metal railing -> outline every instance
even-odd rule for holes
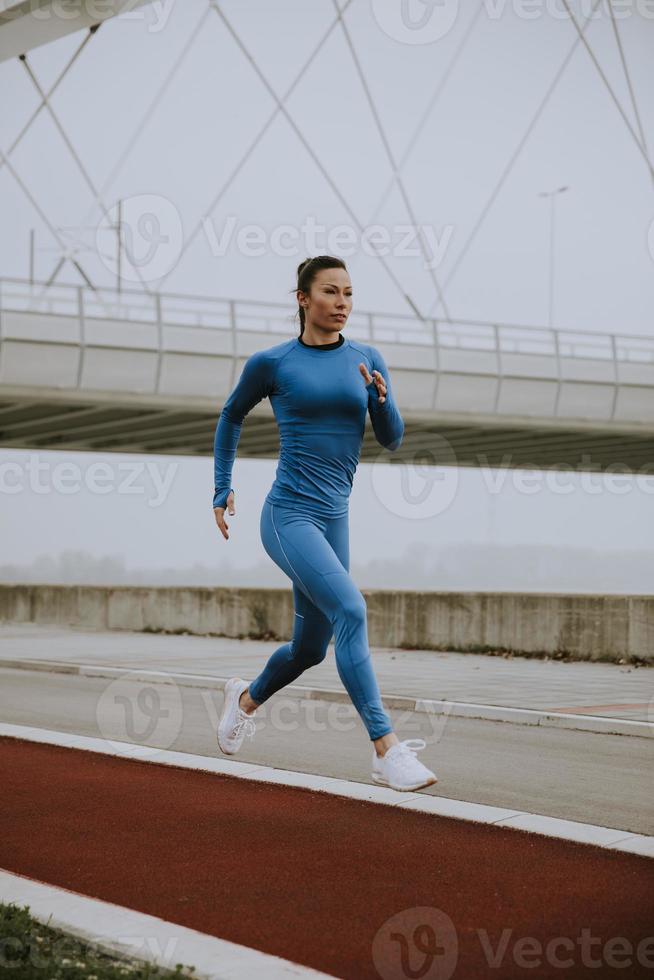
[[[0,279],[0,310],[76,318],[81,323],[91,320],[114,320],[215,330],[268,332],[292,336],[297,334],[298,324],[294,307],[285,304],[243,299],[197,296],[172,293],[150,294],[139,290],[47,283],[7,277]],[[618,361],[654,365],[654,337],[573,330],[468,320],[424,318],[409,315],[353,311],[348,321],[348,335],[365,341],[403,344],[495,354],[517,354],[552,357],[558,362],[562,358],[589,359],[613,362],[617,374]]]

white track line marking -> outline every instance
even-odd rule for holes
[[[172,971],[177,963],[196,967],[192,977],[209,980],[258,980],[263,976],[277,980],[297,978],[323,978],[331,976],[284,959],[184,927],[157,917],[83,895],[74,891],[50,885],[0,869],[0,900],[28,906],[31,916],[53,928],[59,928],[104,951],[119,956],[156,963]]]
[[[149,762],[217,773],[243,778],[261,780],[283,785],[303,787],[355,799],[364,799],[374,803],[404,807],[436,815],[531,832],[559,839],[594,845],[604,849],[654,857],[654,837],[633,833],[617,828],[610,828],[515,810],[457,800],[415,792],[401,792],[382,786],[240,762],[137,745],[130,743],[0,722],[0,735],[71,748],[77,748],[128,759],[138,759],[137,748]]]

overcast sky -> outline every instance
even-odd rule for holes
[[[613,25],[603,2],[586,35],[611,89],[606,87],[587,50],[579,43],[550,95],[546,96],[578,37],[561,0],[446,1],[418,28],[425,4],[411,0],[412,28],[400,21],[400,4],[353,0],[319,52],[311,54],[336,17],[332,0],[233,0],[221,3],[224,20],[202,0],[153,4],[105,23],[89,41],[51,98],[57,122],[42,110],[9,157],[23,188],[7,166],[0,168],[0,275],[27,277],[30,229],[36,229],[36,277],[49,276],[65,243],[75,239],[78,259],[95,284],[115,284],[116,270],[102,214],[123,198],[136,252],[149,246],[137,221],[145,200],[155,209],[171,248],[141,270],[149,289],[288,302],[297,264],[305,255],[329,250],[345,257],[353,281],[355,309],[408,313],[405,292],[423,314],[440,313],[435,282],[442,286],[449,316],[545,326],[548,318],[549,205],[538,192],[566,186],[556,201],[554,323],[560,328],[654,335],[654,184],[637,139],[654,148],[654,5],[646,0],[616,5],[617,26],[637,110],[636,116]],[[217,565],[226,556],[245,567],[265,558],[258,537],[259,510],[274,477],[275,462],[237,461],[238,511],[229,543],[211,527],[211,460],[150,457],[171,480],[158,505],[156,485],[141,459],[143,494],[120,491],[116,457],[111,491],[91,492],[83,479],[96,455],[2,452],[21,488],[1,495],[2,562],[15,563],[78,548],[92,555],[118,555],[134,567]],[[410,480],[428,485],[433,506],[417,519],[391,504],[395,468],[360,467],[351,504],[352,548],[358,558],[400,556],[415,543],[535,544],[643,551],[653,547],[652,488],[645,481],[591,486],[575,476],[564,494],[543,481],[539,491],[526,492],[510,473],[500,488],[480,471],[452,474],[411,471]],[[40,101],[33,82],[18,59],[0,64],[0,85],[6,94],[0,113],[0,148],[6,154]],[[29,64],[44,91],[51,87],[84,38],[83,31],[29,53]],[[363,232],[379,224],[389,241],[384,263],[366,252]],[[80,492],[64,493],[53,472],[62,460],[79,466]],[[45,493],[31,488],[25,463],[37,457],[48,468]],[[385,197],[392,174],[389,152],[399,165],[411,212],[398,186]],[[279,113],[271,89],[282,98],[307,60],[307,70]],[[62,283],[81,281],[69,262],[57,277]],[[427,257],[410,234],[416,223],[424,231]],[[255,249],[242,236],[249,225],[259,230]],[[572,6],[580,22],[590,7],[578,2]],[[268,121],[263,137],[243,163],[248,148]],[[81,164],[77,164],[56,123],[60,123]],[[323,226],[311,240],[307,229]]]

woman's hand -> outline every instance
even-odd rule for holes
[[[216,523],[222,534],[225,539],[229,539],[229,535],[227,532],[229,526],[224,519],[224,516],[226,508],[219,507],[214,508],[214,512]],[[235,514],[234,499],[234,493],[230,492],[226,501],[227,506],[230,516]]]
[[[382,403],[385,401],[386,391],[386,383],[382,375],[379,371],[373,370],[373,378],[369,373],[364,363],[363,362],[359,364],[359,369],[367,385],[374,381],[378,391],[379,398],[379,402]]]

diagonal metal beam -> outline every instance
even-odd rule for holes
[[[438,103],[458,61],[485,7],[484,2],[480,2],[462,38],[435,89],[413,132],[399,161],[398,171],[402,173],[431,114]],[[369,220],[369,224],[373,223],[386,202],[396,181],[396,175],[393,173]]]
[[[95,184],[74,147],[58,117],[49,101],[49,96],[44,92],[29,63],[26,55],[21,55],[20,59],[23,64],[60,136],[68,150],[92,195],[96,204],[100,207],[102,213],[106,213],[108,209],[102,198],[101,193]],[[136,265],[134,267],[141,282],[141,286],[146,293],[150,293],[150,289],[143,278],[140,268]],[[50,283],[55,278],[51,275]]]
[[[128,10],[133,10],[151,0],[104,0],[100,3],[89,3],[85,0],[67,0],[64,6],[57,0],[24,0],[0,12],[0,63],[75,32],[88,28]]]
[[[90,29],[47,93],[47,98],[50,99],[97,30],[99,29],[100,25],[96,25]],[[46,98],[41,98],[40,102],[32,112],[10,146],[8,148],[6,153],[7,157],[11,157],[15,150],[31,127],[34,122],[46,105]],[[4,163],[0,162],[0,169]]]
[[[580,40],[583,44],[593,63],[602,81],[637,147],[639,152],[643,157],[645,161],[651,178],[654,178],[654,168],[648,156],[644,145],[642,144],[632,126],[604,72],[577,21],[570,7],[568,0],[562,0]]]
[[[60,262],[61,266],[68,258],[77,269],[86,281],[90,284],[90,279],[82,268],[78,261],[71,256],[67,243],[63,240],[55,226],[54,227],[27,186],[22,180],[9,159],[0,147],[0,163],[4,164],[54,238],[59,243],[62,250],[63,256]]]
[[[8,162],[11,155],[15,150],[38,116],[42,109],[48,106],[48,101],[82,51],[99,28],[99,24],[92,27],[51,87],[47,95],[41,92],[41,100],[7,151],[6,156],[0,149],[0,169]],[[56,239],[59,243],[64,255],[58,262],[54,271],[50,277],[49,282],[52,282],[67,259],[71,262],[89,286],[92,286],[89,276],[68,248],[67,245],[46,219],[46,223]],[[35,198],[28,193],[31,202],[41,216],[45,217],[44,213],[36,204]],[[17,177],[17,172],[10,166],[13,177]],[[19,180],[19,184],[25,192],[27,187]],[[2,23],[0,19],[0,33],[2,29]],[[21,59],[25,63],[24,55],[21,55]]]
[[[630,73],[628,68],[615,14],[614,12],[612,0],[606,0],[610,14],[613,31],[620,57],[627,85],[634,114],[638,128],[640,143],[647,158],[649,159],[649,155],[645,133],[637,103]],[[654,182],[654,173],[652,173],[652,178]]]
[[[86,184],[98,205],[104,207],[95,186],[65,130],[49,101],[50,96],[44,92],[30,65],[26,55],[20,55],[19,60],[23,65],[41,100],[41,104],[47,111],[56,129],[73,159]]]
[[[210,6],[221,19],[241,51],[249,62],[262,83],[277,105],[277,109],[269,119],[255,142],[258,142],[275,117],[277,112],[281,112],[312,159],[359,231],[363,231],[363,226],[350,205],[323,165],[319,157],[312,148],[299,127],[285,106],[286,101],[304,73],[312,63],[315,54],[326,40],[338,22],[338,16],[332,23],[312,56],[308,59],[288,91],[280,98],[259,67],[256,61],[224,14],[217,0],[210,0]],[[377,257],[402,296],[415,313],[415,307],[391,268],[382,255]],[[184,244],[180,252],[179,260],[196,236],[203,223],[202,219]],[[171,269],[159,283],[159,289],[172,271]],[[233,180],[238,170],[235,170],[229,179],[226,186]],[[214,201],[206,217],[212,212],[216,202]],[[344,10],[352,0],[347,0]]]
[[[544,110],[558,85],[580,42],[579,35],[574,41],[546,91],[535,113],[501,173],[476,222],[473,227],[444,283],[445,290],[455,276],[491,209],[500,192],[522,152]],[[586,18],[580,32],[581,36],[585,32],[601,0],[594,0],[593,5]],[[438,308],[438,297],[429,312],[429,316],[433,316]]]
[[[210,14],[210,8],[207,6],[188,38],[174,63],[145,111],[138,122],[101,187],[101,194],[106,192],[126,162],[138,141],[142,136],[155,111],[187,56]],[[81,223],[84,226],[94,215],[94,209],[89,209]]]
[[[179,260],[191,244],[202,227],[204,222],[212,213],[217,205],[254,151],[273,122],[280,113],[282,108],[279,103],[266,120],[253,140],[238,161],[228,177],[205,210],[203,215],[185,242],[180,252]],[[294,80],[282,96],[281,103],[286,102],[310,66],[322,47],[336,27],[338,22],[336,17],[331,23],[300,69]],[[159,288],[159,293],[167,276],[160,281]],[[343,9],[348,7],[352,0],[347,0]],[[213,8],[210,2],[208,12]]]
[[[350,33],[336,1],[332,0],[349,50],[367,100],[395,180],[406,210],[414,229],[418,231],[418,239],[423,257],[426,261],[429,274],[446,316],[450,318],[450,314],[437,276],[434,269],[430,265],[421,227],[418,222],[396,159],[388,138],[358,56],[352,41]],[[415,304],[413,304],[421,319],[425,319],[419,313]]]

